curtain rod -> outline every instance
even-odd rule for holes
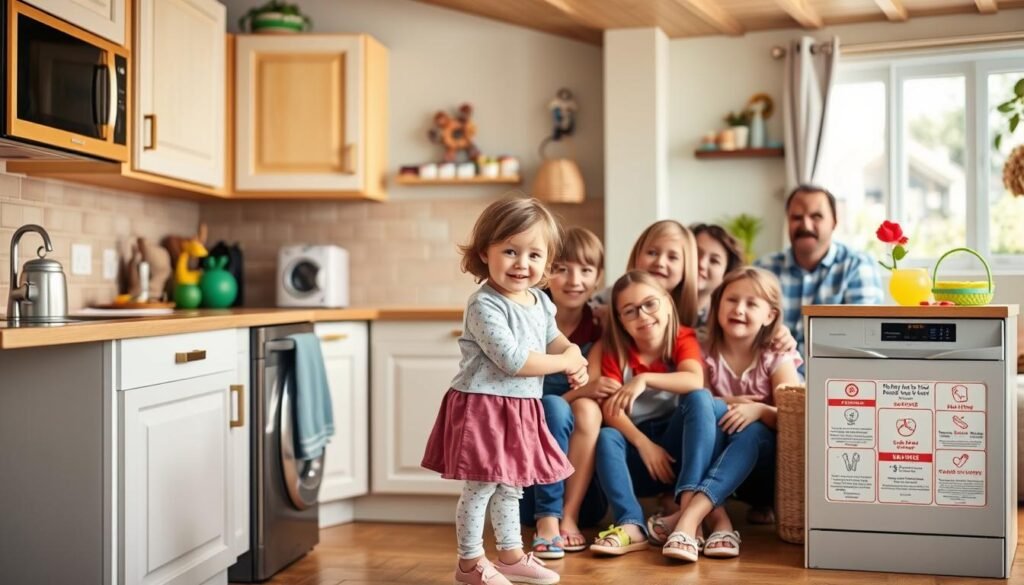
[[[856,44],[843,46],[840,51],[844,55],[853,55],[895,51],[952,47],[1005,42],[1024,40],[1024,32],[1011,32],[958,36],[939,38]],[[787,48],[780,46],[773,46],[770,53],[773,59],[781,59],[787,54]],[[831,49],[831,42],[817,44],[812,46],[812,53],[827,52]]]

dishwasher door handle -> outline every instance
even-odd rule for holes
[[[812,357],[839,358],[865,358],[888,359],[891,357],[881,353],[870,350],[858,348],[836,346],[819,343],[814,343],[811,348]],[[819,355],[820,352],[825,355]]]
[[[1003,347],[999,345],[995,346],[957,349],[953,349],[936,353],[928,356],[924,359],[935,360],[947,359],[954,360],[984,360],[997,361],[1003,359]]]

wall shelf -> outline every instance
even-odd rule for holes
[[[510,177],[476,177],[465,179],[423,179],[418,176],[408,175],[397,175],[394,182],[399,185],[413,186],[432,185],[468,185],[472,184],[479,185],[495,184],[512,185],[517,185],[521,183],[521,177],[518,175]]]
[[[780,158],[784,156],[784,149],[780,147],[778,148],[754,148],[731,150],[699,150],[695,151],[695,157],[699,159],[730,159],[753,158]]]

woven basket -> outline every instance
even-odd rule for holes
[[[548,138],[541,143],[539,150],[542,162],[532,185],[531,195],[542,201],[550,203],[582,203],[585,198],[585,186],[580,168],[572,157],[549,158],[545,153],[546,146],[552,141]],[[569,146],[573,155],[575,150],[571,140],[564,140]]]
[[[940,257],[935,266],[932,280],[934,284],[932,291],[936,300],[953,302],[957,305],[985,305],[991,302],[994,296],[994,285],[989,265],[983,257],[973,249],[965,247],[960,247],[948,251]],[[937,276],[938,268],[943,259],[951,254],[961,251],[971,253],[980,260],[986,271],[988,281],[938,281]]]
[[[776,526],[779,537],[786,542],[800,544],[804,542],[805,498],[805,387],[801,385],[782,385],[775,389],[774,398],[777,409],[776,508]]]
[[[1015,196],[1024,196],[1024,145],[1016,147],[1007,158],[1003,171],[1003,182],[1006,189]]]

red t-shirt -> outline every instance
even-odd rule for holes
[[[594,317],[592,310],[587,303],[583,307],[583,313],[580,322],[568,338],[569,341],[583,348],[585,345],[589,351],[589,345],[601,339],[601,329]]]
[[[628,350],[627,366],[631,369],[634,376],[643,373],[666,373],[676,371],[676,366],[685,360],[690,359],[702,364],[702,357],[699,343],[694,330],[688,327],[680,325],[677,333],[675,345],[672,352],[673,364],[668,364],[660,359],[651,364],[643,364],[640,359],[635,347],[632,343]],[[616,355],[609,349],[605,349],[602,358],[602,376],[610,377],[623,384],[624,378],[623,373],[619,366]]]

